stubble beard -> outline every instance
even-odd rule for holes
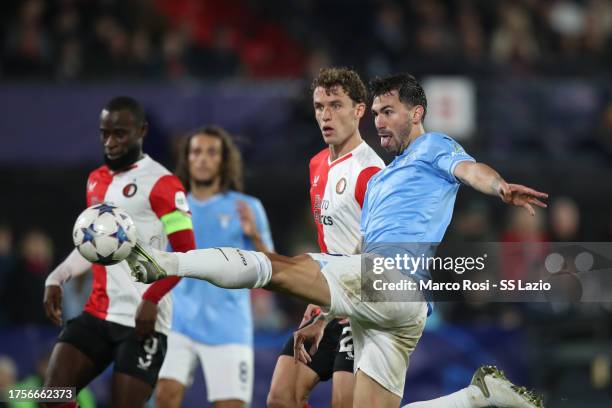
[[[141,148],[137,143],[127,149],[125,153],[116,159],[112,159],[108,158],[106,154],[104,154],[104,161],[108,168],[113,171],[118,171],[125,170],[136,162],[141,158],[142,154]]]

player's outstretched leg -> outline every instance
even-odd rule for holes
[[[149,283],[167,276],[177,276],[201,279],[220,287],[229,289],[266,287],[268,289],[289,294],[323,307],[329,307],[331,301],[329,287],[321,271],[320,264],[307,255],[288,257],[272,253],[265,253],[225,247],[193,250],[186,253],[166,252],[145,248],[138,243],[127,260],[129,266],[135,279],[141,282]]]
[[[412,403],[404,406],[403,408],[482,408],[492,406],[500,408],[544,408],[543,403],[541,398],[536,396],[523,387],[516,386],[507,379],[502,371],[493,366],[481,366],[475,373],[472,379],[471,385],[452,394],[432,400]]]
[[[138,281],[149,283],[170,275],[189,277],[206,280],[220,287],[233,289],[238,288],[255,288],[265,286],[271,280],[271,263],[268,257],[260,252],[242,250],[234,248],[216,248],[195,250],[184,253],[171,253],[145,248],[138,243],[127,260],[133,275]]]

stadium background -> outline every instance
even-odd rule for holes
[[[41,305],[44,277],[71,248],[70,232],[75,216],[83,207],[87,172],[100,164],[102,156],[97,133],[99,109],[111,97],[126,93],[144,103],[151,128],[144,150],[172,169],[177,138],[187,130],[208,122],[223,125],[238,137],[246,164],[246,191],[260,198],[268,213],[277,250],[286,255],[315,249],[315,233],[309,213],[307,167],[309,157],[323,147],[312,110],[309,82],[321,66],[336,65],[355,67],[364,78],[405,70],[425,81],[431,107],[426,128],[445,131],[459,140],[472,155],[498,169],[506,178],[551,193],[551,207],[533,219],[463,188],[459,194],[454,218],[447,234],[447,240],[522,241],[611,241],[612,229],[612,3],[605,0],[429,1],[207,0],[26,0],[0,2],[0,355],[0,381],[18,381],[33,373],[49,351],[58,331],[47,322]],[[405,401],[429,399],[466,385],[474,369],[483,362],[499,364],[515,381],[529,384],[545,394],[549,407],[609,407],[612,400],[612,308],[607,304],[586,304],[557,309],[514,304],[472,305],[440,304],[411,362]],[[253,293],[257,351],[254,407],[263,406],[277,352],[303,311],[301,303],[260,291]],[[89,277],[72,282],[65,290],[66,316],[77,314],[89,291]],[[108,406],[108,375],[91,385],[100,407]],[[201,406],[201,374],[188,394],[184,407]],[[370,114],[362,122],[362,133],[373,147],[380,151]],[[330,384],[323,385],[312,398],[313,407],[328,405]]]

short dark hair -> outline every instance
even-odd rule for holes
[[[424,90],[414,76],[406,73],[401,73],[372,79],[369,84],[370,91],[373,98],[395,91],[398,91],[399,100],[403,103],[412,107],[420,104],[424,109],[423,118],[424,120],[427,110],[427,100]]]
[[[131,97],[125,96],[120,96],[112,99],[105,105],[104,110],[111,111],[118,111],[125,110],[129,111],[132,115],[137,124],[141,124],[145,122],[145,113],[143,108],[141,104],[135,99]]]
[[[366,103],[367,97],[367,90],[365,85],[356,71],[343,67],[337,68],[322,68],[319,72],[318,76],[314,79],[311,85],[311,91],[314,91],[318,87],[322,87],[327,91],[336,86],[341,86],[345,92],[354,103]]]
[[[223,193],[229,190],[243,192],[243,172],[242,157],[240,151],[234,142],[232,137],[226,130],[219,126],[213,125],[207,125],[189,132],[183,140],[179,149],[179,156],[175,173],[183,184],[187,191],[190,191],[191,185],[191,180],[188,161],[191,140],[196,136],[202,135],[211,136],[220,139],[222,144],[222,161],[220,167],[220,189]]]

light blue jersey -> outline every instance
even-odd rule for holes
[[[453,173],[457,164],[462,161],[475,161],[456,141],[446,135],[439,133],[426,133],[415,139],[402,154],[398,156],[384,169],[372,177],[368,185],[361,218],[361,230],[364,240],[363,252],[391,256],[408,252],[409,256],[433,255],[437,243],[441,242],[451,220],[456,196],[460,184]],[[429,272],[425,270],[417,270],[416,277],[420,279],[429,279]]]
[[[253,345],[253,327],[251,311],[250,294],[248,289],[231,290],[220,288],[202,280],[192,279],[182,279],[173,290],[173,316],[172,329],[204,344],[234,344]],[[263,206],[258,199],[241,193],[232,191],[222,194],[217,194],[204,201],[198,201],[190,193],[187,198],[192,214],[193,226],[197,248],[206,248],[223,246],[254,250],[254,244],[243,233],[237,209],[237,201],[245,201],[254,213],[258,230],[264,244],[273,251],[273,245],[269,225]]]

